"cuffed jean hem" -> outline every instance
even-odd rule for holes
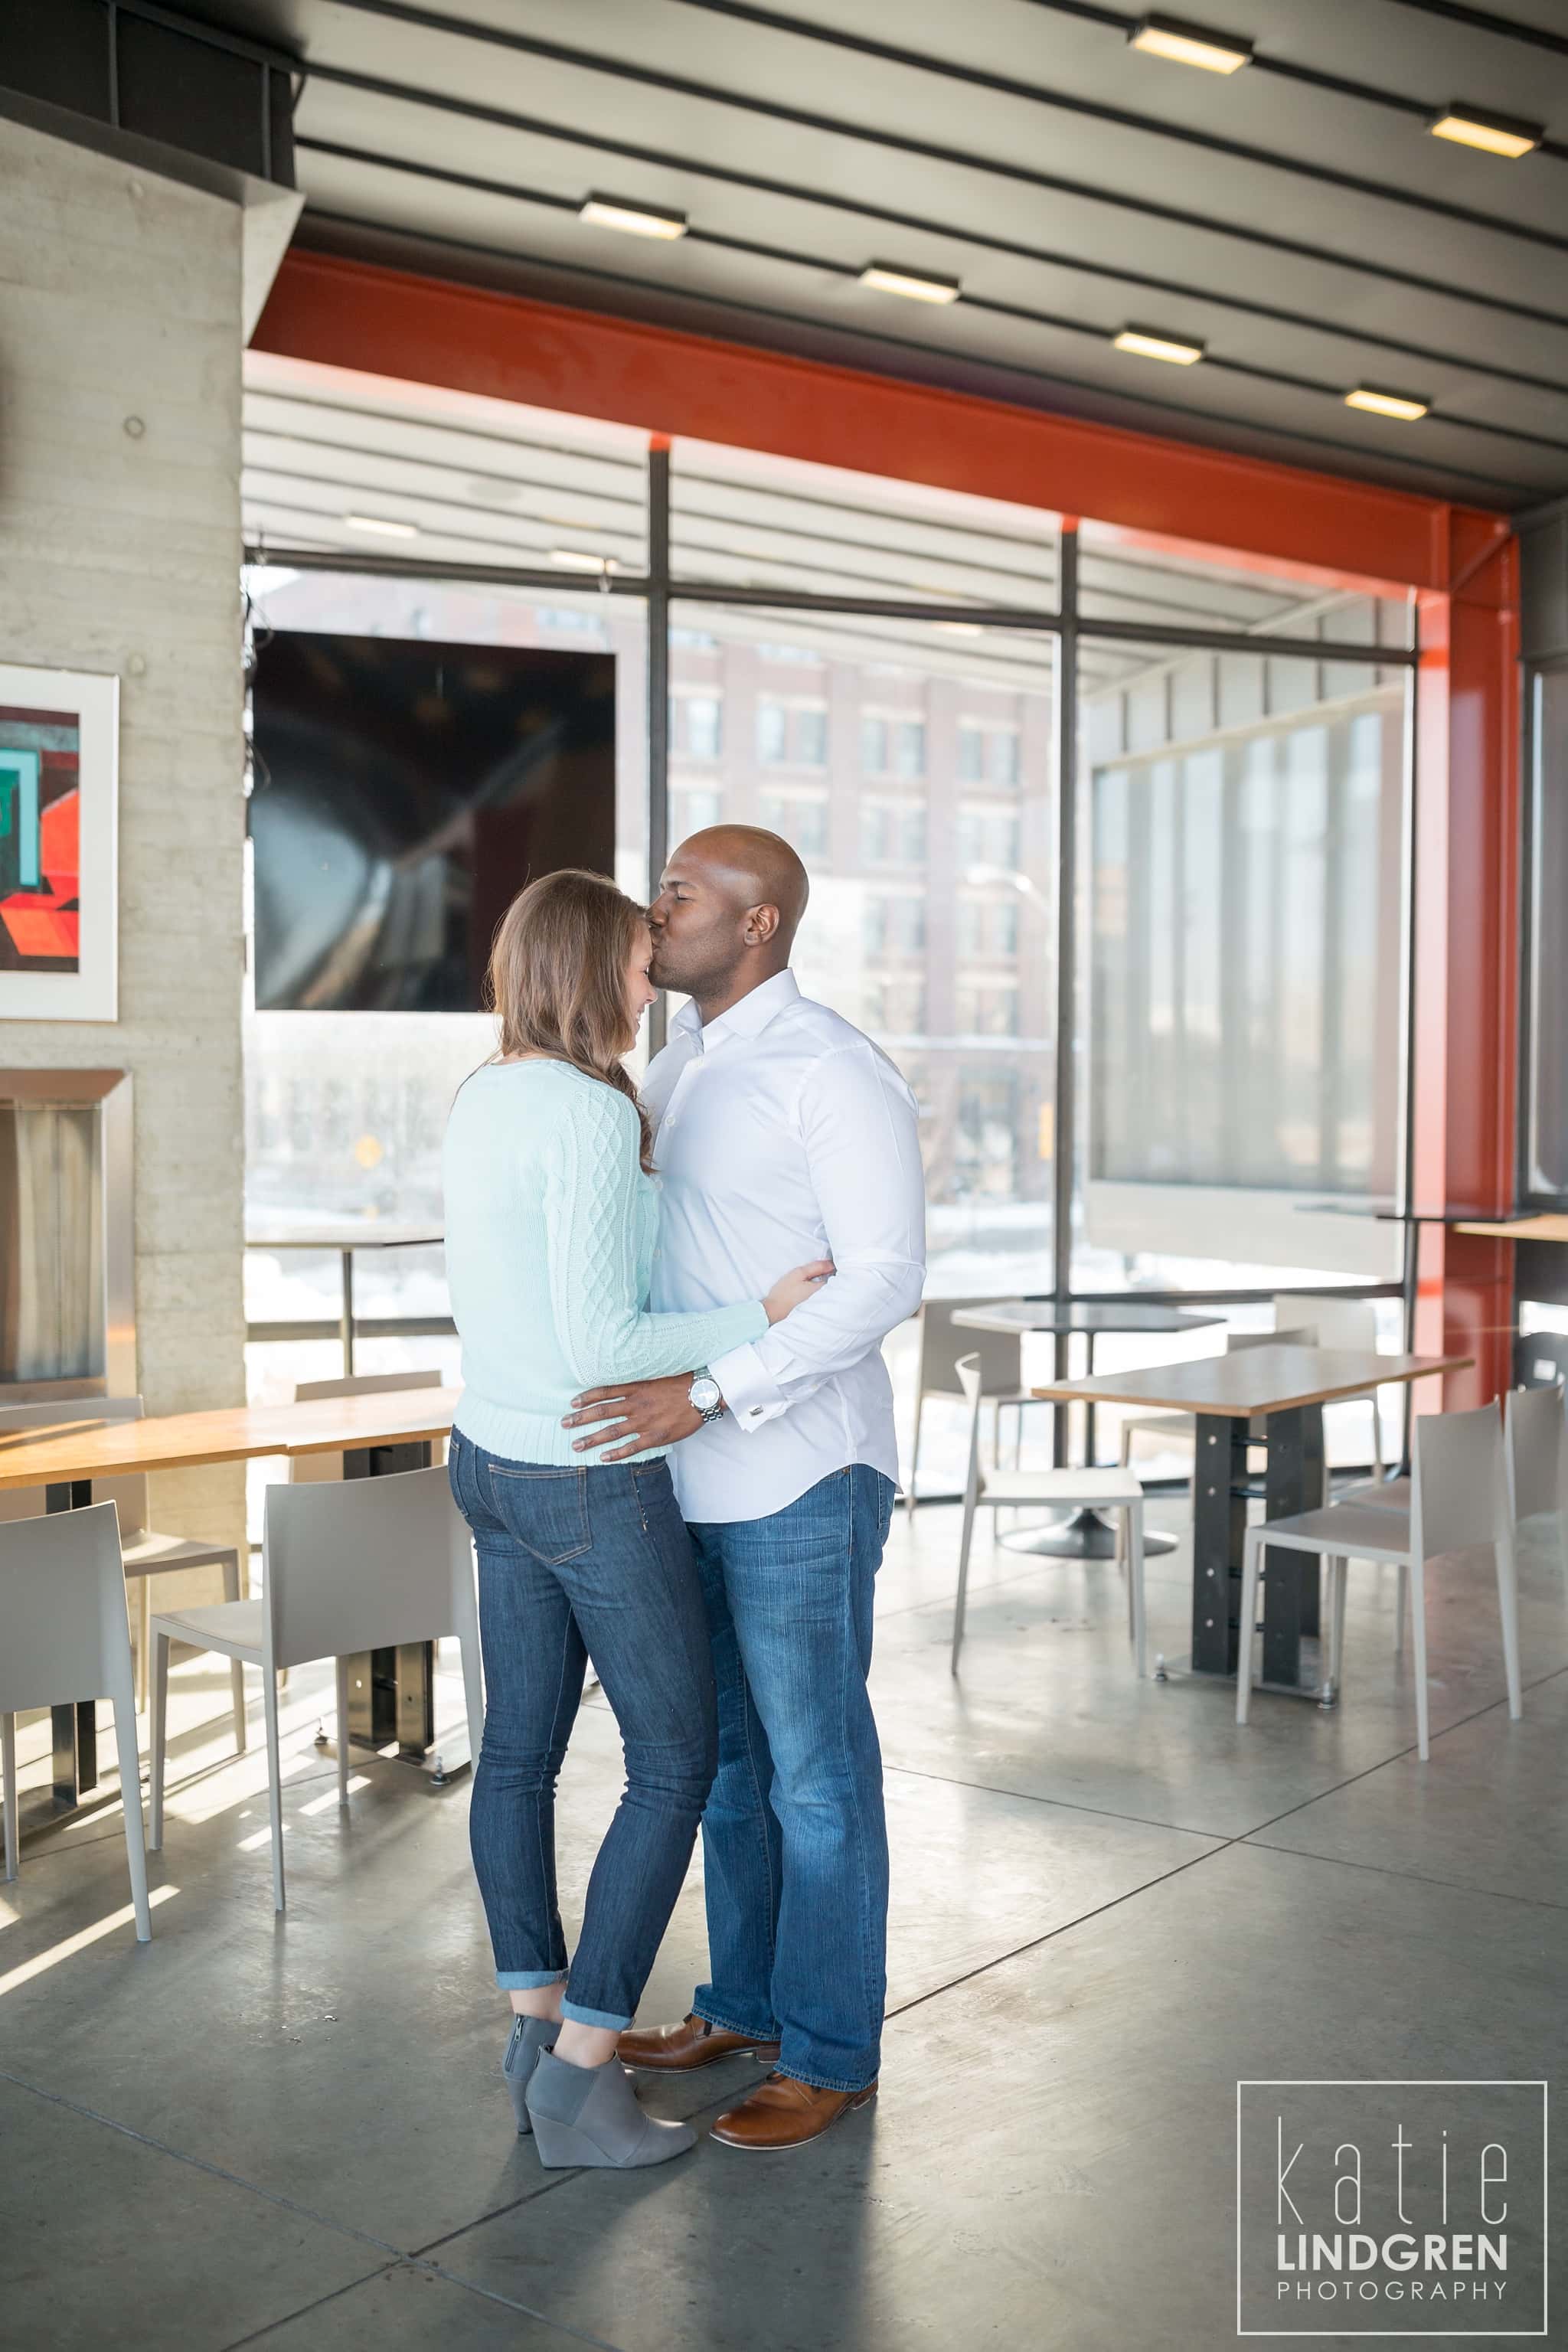
[[[787,2077],[810,2086],[831,2092],[852,2095],[868,2089],[879,2079],[879,2068],[858,2081],[850,2082],[836,2076],[825,2076],[800,2067],[785,2065],[781,2059],[776,2064],[776,2071]]]
[[[588,2008],[574,2002],[569,1998],[563,2000],[563,2018],[589,2027],[621,2032],[633,2022],[629,2015]]]
[[[496,1979],[498,1989],[505,1990],[541,1990],[566,1980],[567,1971],[563,1969],[546,1971],[497,1971]]]
[[[780,2030],[775,2023],[760,2028],[724,2015],[713,2010],[705,2010],[694,2003],[692,2013],[716,2029],[739,2034],[747,2039],[763,2042],[777,2042],[780,2038]]]

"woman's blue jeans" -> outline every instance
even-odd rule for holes
[[[720,1766],[702,1822],[711,1981],[697,1989],[693,2009],[714,2024],[758,2039],[781,2039],[780,2070],[818,2088],[855,2092],[877,2079],[884,2003],[888,1862],[879,1746],[866,1684],[871,1657],[874,1581],[887,1537],[894,1492],[889,1479],[865,1465],[833,1473],[784,1509],[756,1520],[691,1525],[705,1594],[719,1693]]]
[[[704,1605],[690,1543],[664,1462],[558,1467],[502,1460],[454,1431],[448,1464],[453,1495],[476,1539],[487,1711],[470,1809],[470,1843],[502,1990],[538,1988],[566,1979],[563,2015],[588,2025],[619,2030],[631,2021],[685,1877],[717,1759],[714,1684]],[[570,1969],[557,1901],[553,1828],[555,1784],[579,1703],[589,1654],[621,1729],[627,1782],[592,1871],[581,1935]]]

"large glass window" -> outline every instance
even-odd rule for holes
[[[1049,1285],[1054,1024],[1054,638],[1043,634],[994,628],[961,636],[925,622],[700,604],[680,600],[672,634],[671,692],[699,667],[731,719],[721,764],[723,817],[766,825],[792,841],[812,874],[812,903],[795,961],[803,985],[872,1034],[897,1059],[921,1100],[931,1205],[931,1283],[937,1291],[1037,1289]],[[822,776],[807,781],[797,729],[816,709],[822,717]],[[804,656],[816,662],[821,682],[809,707],[799,693]],[[968,731],[984,746],[977,778],[964,777]],[[789,763],[750,755],[782,740]],[[685,811],[672,796],[672,842]],[[784,730],[763,713],[787,713]]]
[[[1396,1235],[1370,1218],[1332,1213],[1396,1191],[1401,1152],[1409,597],[1378,583],[1086,521],[1079,531],[1077,990],[1071,1066],[1077,1155],[1071,1276],[1078,1287],[1249,1287],[1393,1272]],[[904,1068],[921,1105],[934,1295],[1049,1287],[1056,1142],[1058,519],[1037,509],[683,440],[672,454],[668,818],[670,843],[725,819],[769,826],[796,845],[814,885],[796,962],[803,984],[870,1032]],[[650,782],[644,603],[649,473],[646,436],[490,402],[450,398],[257,355],[247,362],[246,513],[251,541],[342,557],[333,573],[272,562],[252,574],[258,624],[609,651],[617,660],[617,876],[646,896]],[[250,1215],[275,1227],[341,1219],[416,1231],[439,1220],[438,1144],[451,1092],[490,1045],[484,1016],[250,1015],[246,1032]],[[1538,685],[1531,1172],[1538,1188],[1568,1192],[1568,1091],[1554,1029],[1555,905],[1568,861],[1551,751],[1568,721],[1560,673]],[[336,1320],[337,1260],[279,1250],[247,1269],[254,1321]],[[439,1254],[407,1248],[361,1259],[360,1310],[439,1319],[446,1307]],[[337,1364],[335,1338],[258,1349],[255,1392]],[[448,1338],[362,1342],[364,1369],[456,1359]],[[521,571],[532,584],[466,586],[456,566]],[[398,576],[354,571],[368,547]]]
[[[1080,677],[1081,801],[1086,822],[1088,1085],[1079,1102],[1087,1173],[1085,1240],[1092,1249],[1161,1255],[1229,1266],[1291,1264],[1327,1270],[1364,1256],[1364,1241],[1344,1219],[1302,1213],[1313,1198],[1394,1192],[1401,1128],[1405,679],[1375,667],[1280,662],[1279,657],[1085,644]]]

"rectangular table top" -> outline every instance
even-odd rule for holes
[[[271,1456],[355,1450],[384,1444],[437,1440],[448,1434],[461,1390],[426,1388],[278,1405],[239,1407],[135,1420],[61,1423],[0,1436],[0,1490]]]
[[[301,1250],[323,1253],[441,1245],[445,1233],[426,1226],[384,1224],[367,1220],[295,1229],[247,1229],[244,1246],[248,1250],[265,1251]]]
[[[1568,1215],[1553,1213],[1542,1213],[1538,1214],[1517,1214],[1507,1219],[1477,1219],[1458,1223],[1457,1230],[1462,1234],[1521,1241],[1568,1242]]]
[[[1068,1299],[1031,1299],[1021,1297],[978,1304],[953,1312],[953,1326],[1007,1335],[1036,1333],[1111,1335],[1149,1333],[1167,1335],[1213,1326],[1225,1320],[1221,1310],[1185,1310],[1129,1297],[1126,1302],[1080,1302]]]
[[[1360,1394],[1384,1383],[1407,1381],[1470,1366],[1474,1358],[1379,1354],[1373,1351],[1330,1350],[1299,1345],[1266,1346],[1159,1367],[1147,1367],[1034,1387],[1034,1396],[1058,1402],[1109,1402],[1223,1416],[1244,1416],[1293,1409]]]

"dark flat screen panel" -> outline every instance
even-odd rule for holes
[[[610,655],[284,632],[260,648],[253,695],[257,782],[248,812],[254,850],[256,999],[258,1009],[468,1011],[479,1006],[494,926],[524,882],[569,865],[611,875],[615,844],[615,658]]]

